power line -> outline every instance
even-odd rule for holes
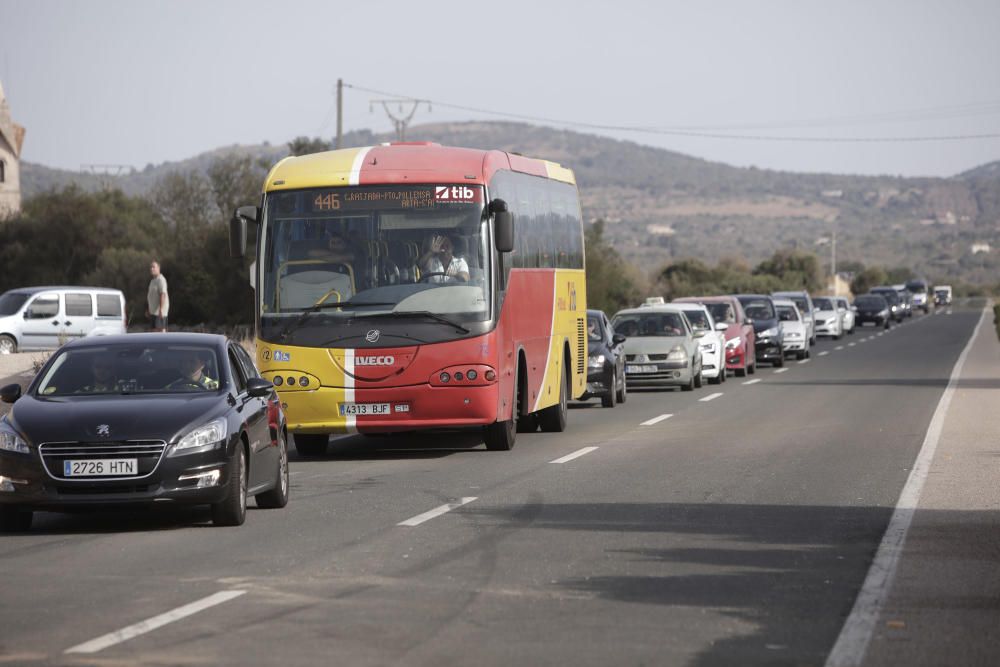
[[[819,136],[790,136],[754,134],[742,134],[712,131],[694,128],[637,126],[594,123],[502,111],[420,98],[419,101],[445,108],[497,117],[593,130],[613,131],[681,137],[747,141],[830,143],[908,143],[975,140],[1000,138],[1000,132],[914,136],[823,137]],[[344,83],[345,87],[372,94],[414,101],[418,98],[352,84]],[[982,106],[996,105],[1000,103],[986,103]]]

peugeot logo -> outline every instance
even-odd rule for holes
[[[377,342],[380,336],[380,331],[376,329],[368,331],[366,335],[366,339],[369,343],[373,343]]]
[[[98,436],[107,438],[110,434],[110,429],[109,425],[105,424],[101,424],[97,426],[96,431]]]

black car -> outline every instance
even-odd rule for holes
[[[604,312],[599,310],[587,310],[588,339],[588,371],[586,392],[581,398],[585,400],[599,395],[604,407],[613,407],[618,403],[625,403],[627,396],[625,373],[625,356],[623,343],[627,338],[623,335],[615,333]]]
[[[891,312],[889,304],[883,296],[875,294],[860,295],[854,300],[853,308],[856,314],[855,319],[856,326],[862,326],[869,322],[873,323],[877,326],[882,326],[887,330],[890,326],[890,316]]]
[[[239,345],[217,335],[165,333],[94,337],[69,342],[51,357],[22,395],[19,384],[0,388],[0,399],[15,406],[0,422],[0,530],[28,530],[34,510],[61,511],[150,504],[210,505],[215,525],[240,525],[244,522],[248,495],[255,496],[258,507],[277,508],[286,505],[289,487],[285,422],[278,398],[270,382],[260,376],[248,353]]]
[[[771,297],[766,295],[735,295],[741,304],[748,319],[752,321],[756,338],[755,355],[757,361],[771,362],[775,367],[784,366],[783,335],[778,318],[777,310]]]
[[[869,294],[882,296],[888,304],[890,313],[891,319],[897,322],[901,322],[906,315],[905,310],[905,306],[900,298],[899,293],[892,287],[875,287],[869,290]]]

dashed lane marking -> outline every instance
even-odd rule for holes
[[[724,395],[721,391],[716,393],[710,394],[704,397],[699,399],[699,402],[708,402],[716,399]]]
[[[821,356],[825,356],[829,354],[829,351],[823,351],[818,353],[818,356],[823,357]]]
[[[396,525],[411,527],[417,526],[425,522],[442,515],[471,502],[475,501],[478,497],[463,497],[457,501],[445,504],[401,522]]]
[[[856,343],[852,342],[848,344],[848,347],[852,347],[856,346]]]
[[[746,381],[741,384],[745,385],[752,385],[763,381],[759,378],[756,379],[754,379]]]
[[[596,446],[588,446],[590,447],[585,447],[560,458],[556,459],[550,462],[559,464],[568,462],[575,459],[583,456],[599,448]]]
[[[844,349],[844,346],[842,345],[835,347],[836,352]]]
[[[787,372],[790,369],[786,368],[780,368],[773,371],[774,374],[779,374]]]
[[[811,360],[807,358],[808,359],[803,359],[798,361],[797,363],[801,365],[801,364],[805,364],[810,362]]]
[[[168,624],[182,619],[245,594],[245,590],[222,591],[188,604],[121,629],[67,649],[65,653],[80,653],[91,654],[142,635]]]
[[[648,420],[641,423],[640,426],[650,426],[671,418],[674,414],[663,414]]]

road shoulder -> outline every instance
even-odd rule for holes
[[[982,326],[970,348],[943,425],[940,440],[905,542],[895,580],[884,604],[864,664],[870,666],[911,664],[916,665],[1000,665],[1000,346],[993,326]]]

